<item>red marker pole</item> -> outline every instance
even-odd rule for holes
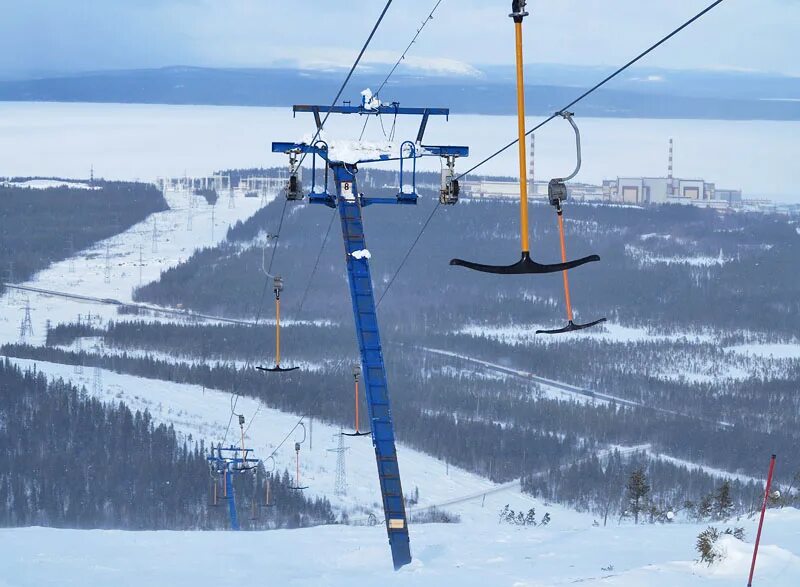
[[[760,540],[765,514],[766,508],[769,500],[771,484],[776,460],[776,455],[773,454],[771,458],[764,499],[755,543],[753,557],[748,582],[748,587],[752,587],[752,583]]]

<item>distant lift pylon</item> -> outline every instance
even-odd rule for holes
[[[344,436],[354,437],[367,436],[371,434],[371,431],[361,432],[359,428],[360,424],[359,411],[359,383],[360,369],[358,366],[354,366],[353,371],[355,392],[354,409],[354,432],[350,433],[340,433]]]
[[[353,312],[361,360],[361,368],[384,509],[385,521],[394,566],[396,570],[411,562],[409,534],[395,443],[395,436],[369,261],[370,255],[366,247],[362,214],[363,207],[374,204],[415,205],[418,198],[415,192],[415,160],[424,156],[437,156],[446,160],[450,171],[456,158],[468,156],[469,148],[461,146],[423,146],[422,141],[430,116],[449,116],[447,108],[406,108],[397,104],[363,104],[356,106],[347,104],[331,106],[295,105],[292,111],[313,113],[318,130],[322,130],[321,114],[328,113],[376,116],[383,114],[393,116],[412,115],[421,116],[422,120],[414,142],[404,142],[399,154],[389,153],[350,162],[338,161],[331,155],[327,144],[276,142],[272,144],[272,152],[288,154],[291,159],[299,153],[310,153],[323,158],[332,173],[336,189],[336,194],[313,190],[308,201],[338,209],[341,224]],[[411,160],[411,182],[404,179],[395,197],[369,197],[360,192],[357,178],[358,164]],[[458,188],[453,182],[454,174],[443,175],[442,197],[448,204],[457,202]]]

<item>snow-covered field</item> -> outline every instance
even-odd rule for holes
[[[188,258],[196,249],[215,245],[224,239],[228,228],[240,220],[246,220],[261,207],[261,198],[245,198],[240,192],[235,195],[233,208],[229,208],[227,196],[221,197],[213,211],[213,231],[212,226],[212,209],[203,197],[193,197],[195,207],[191,208],[189,192],[166,191],[165,196],[171,209],[150,216],[121,234],[99,242],[89,249],[79,251],[70,259],[53,264],[23,284],[43,289],[113,299],[127,302],[132,300],[132,292],[135,287],[158,279],[161,273]],[[85,318],[89,312],[103,321],[125,319],[117,315],[115,306],[70,300],[33,293],[8,290],[0,300],[0,306],[6,306],[0,314],[0,343],[17,342],[19,338],[19,325],[24,316],[26,301],[30,301],[33,336],[27,341],[33,344],[43,344],[47,319],[54,323],[75,321],[80,313]],[[105,281],[106,244],[109,250],[111,270],[109,283]],[[190,210],[192,215],[191,228],[188,221]],[[156,246],[153,238],[154,226],[156,234]]]
[[[694,541],[704,525],[681,523],[666,525],[592,527],[592,517],[523,495],[516,483],[498,485],[400,445],[398,457],[407,491],[419,488],[420,508],[436,505],[461,516],[462,523],[450,525],[411,525],[413,564],[393,574],[383,527],[341,526],[259,533],[82,531],[33,528],[0,530],[0,586],[85,585],[141,586],[156,584],[192,587],[231,585],[264,580],[290,585],[342,585],[373,580],[389,585],[437,585],[444,581],[464,585],[544,586],[578,583],[626,586],[727,585],[745,581],[755,521],[735,522],[745,527],[749,543],[726,539],[727,560],[713,569],[694,563]],[[103,400],[123,401],[134,409],[149,409],[157,421],[171,422],[182,435],[218,439],[224,436],[230,414],[229,393],[103,371],[101,389],[94,391],[92,368],[76,374],[73,367],[39,362],[37,368],[50,375],[72,380]],[[370,511],[380,514],[380,500],[370,439],[347,439],[347,496],[334,496],[335,447],[338,429],[318,422],[308,423],[309,436],[301,451],[301,477],[311,495],[326,495],[338,511],[346,509],[354,520]],[[762,543],[758,579],[761,584],[790,587],[800,582],[800,511],[770,511]],[[266,408],[253,399],[240,398],[235,409],[252,422],[246,437],[261,458],[269,455],[299,419],[295,416]],[[498,523],[498,513],[505,503],[520,511],[535,506],[539,519],[548,511],[553,519],[548,528],[520,528]],[[293,442],[303,436],[298,430],[275,453],[278,469],[293,467]],[[24,368],[34,365],[32,361],[13,359]],[[228,438],[238,433],[234,426]]]
[[[0,158],[2,175],[25,176],[87,177],[92,164],[97,175],[110,179],[153,179],[160,176],[202,175],[216,169],[287,164],[284,156],[270,154],[270,141],[299,140],[314,129],[311,115],[292,118],[291,108],[6,102],[0,104]],[[661,176],[666,171],[668,138],[675,138],[675,173],[682,177],[702,177],[722,187],[742,188],[747,196],[798,201],[792,154],[797,151],[800,121],[741,121],[575,118],[581,128],[584,164],[577,180],[596,183],[618,176]],[[471,156],[457,167],[465,171],[470,161],[477,162],[516,136],[516,123],[514,117],[453,114],[448,122],[433,119],[426,130],[426,144],[461,144],[471,146]],[[541,179],[564,175],[564,161],[572,161],[575,153],[568,126],[562,121],[555,121],[536,132],[536,173]],[[359,134],[363,121],[358,117],[332,117],[325,129],[331,138],[340,139]],[[514,150],[509,150],[482,168],[485,174],[514,174],[516,167]],[[414,117],[398,121],[397,137],[414,137],[419,123]],[[368,126],[365,140],[384,140],[379,125]],[[434,157],[424,164],[438,171],[440,162]],[[543,117],[530,116],[529,128]],[[344,99],[357,99],[358,89]]]
[[[317,587],[367,585],[430,587],[547,587],[561,585],[605,585],[621,587],[685,587],[746,585],[756,521],[743,521],[747,542],[724,536],[719,544],[728,554],[722,563],[711,567],[695,562],[694,542],[703,525],[688,524],[615,526],[568,530],[553,527],[521,528],[499,525],[492,514],[481,520],[457,525],[417,525],[410,528],[413,563],[393,574],[383,527],[334,526],[264,532],[157,532],[83,531],[34,528],[0,530],[0,587],[33,587],[83,585],[205,587],[260,584]],[[800,511],[791,509],[768,512],[753,585],[794,587],[800,583]]]
[[[653,332],[646,328],[625,326],[614,322],[607,322],[590,330],[568,333],[561,335],[557,338],[545,335],[535,335],[536,330],[544,325],[538,324],[488,325],[476,324],[467,325],[453,332],[455,334],[463,334],[468,336],[485,338],[506,344],[514,345],[521,344],[539,344],[543,345],[572,340],[591,339],[622,343],[637,342],[653,342],[662,341],[713,342],[715,338],[709,333],[682,333],[664,334]]]

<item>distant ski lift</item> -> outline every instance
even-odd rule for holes
[[[306,438],[306,429],[302,422],[298,425],[302,428],[303,434],[303,439],[299,442],[295,442],[296,462],[296,470],[295,485],[288,488],[295,490],[304,490],[308,488],[308,486],[300,486],[300,452],[301,444],[305,442]]]
[[[355,419],[354,432],[350,433],[340,433],[344,436],[357,437],[371,435],[371,431],[364,432],[360,431],[359,424],[359,381],[361,370],[358,365],[354,365],[352,370],[355,386],[355,393],[354,395],[355,399],[354,403],[355,407],[354,414]]]

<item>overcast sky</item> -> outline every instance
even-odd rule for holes
[[[0,12],[0,76],[175,65],[254,67],[277,65],[349,66],[384,4],[384,0],[40,0],[8,1]],[[708,4],[709,0],[534,0],[529,2],[530,18],[526,20],[526,60],[534,62],[608,66],[620,64]],[[800,0],[728,0],[647,60],[644,65],[682,69],[731,69],[760,71],[800,76],[800,40]],[[469,72],[485,64],[513,64],[513,35],[508,0],[445,0],[412,52],[411,66]],[[395,60],[436,0],[395,0],[364,61],[375,66]]]

